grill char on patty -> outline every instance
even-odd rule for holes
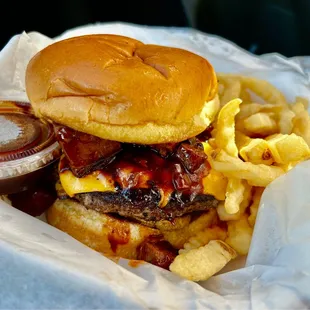
[[[202,179],[207,175],[210,168],[201,142],[210,138],[211,127],[198,136],[182,142],[152,145],[140,145],[121,143],[101,139],[84,133],[78,132],[64,126],[55,126],[56,135],[66,155],[60,162],[60,174],[69,169],[78,178],[83,177],[93,171],[98,170],[115,185],[116,192],[88,192],[77,194],[73,197],[87,208],[103,213],[112,213],[138,221],[149,226],[154,226],[157,221],[173,219],[195,211],[205,211],[218,205],[218,201],[212,196],[204,193]],[[67,194],[58,190],[58,196],[64,198]]]
[[[165,220],[171,220],[173,219],[195,211],[205,211],[211,208],[217,207],[218,202],[212,195],[196,195],[192,201],[189,197],[176,197],[176,195],[172,195],[167,205],[163,207],[159,207],[160,195],[157,191],[150,189],[130,189],[119,192],[95,192],[78,194],[74,197],[86,207],[101,213],[116,213],[127,218],[130,218],[149,226],[154,226],[156,221]]]

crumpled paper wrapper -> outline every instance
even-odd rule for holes
[[[167,271],[146,263],[134,268],[129,265],[127,260],[121,259],[116,263],[80,243],[64,233],[40,220],[27,215],[0,201],[0,268],[2,281],[0,281],[0,308],[13,309],[19,308],[30,309],[168,309],[310,309],[310,161],[300,164],[288,173],[274,181],[265,191],[262,198],[249,254],[243,261],[232,262],[223,272],[202,283],[195,283],[182,279]],[[297,57],[289,59],[277,54],[271,54],[258,57],[221,38],[190,29],[151,27],[119,23],[91,25],[70,30],[53,40],[37,32],[25,33],[14,36],[0,53],[0,100],[28,101],[25,89],[25,69],[30,58],[39,50],[55,41],[72,36],[93,33],[112,33],[133,37],[144,42],[185,48],[207,58],[218,72],[240,73],[266,79],[282,90],[288,100],[293,101],[296,95],[310,97],[310,57]]]

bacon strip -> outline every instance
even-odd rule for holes
[[[65,155],[65,159],[62,163],[68,162],[59,170],[71,169],[75,176],[82,177],[99,168],[103,173],[111,176],[120,190],[147,188],[169,194],[176,192],[181,196],[191,197],[191,201],[195,200],[196,195],[203,193],[202,179],[208,172],[210,168],[207,163],[205,154],[200,140],[196,138],[192,138],[184,142],[153,145],[138,145],[121,143],[114,141],[105,140],[85,133],[79,132],[65,126],[55,125],[56,136],[63,149]]]
[[[108,165],[114,159],[116,154],[121,151],[121,143],[115,141],[105,140],[92,135],[76,131],[65,126],[55,125],[54,126],[56,137],[64,152],[74,175],[78,177],[82,177],[94,170]]]
[[[182,163],[186,170],[190,172],[191,173],[195,173],[200,167],[200,166],[206,162],[207,156],[204,152],[203,149],[199,149],[197,146],[184,143],[182,143],[178,149],[176,155]]]
[[[177,250],[173,248],[171,244],[154,236],[142,242],[137,249],[137,253],[138,259],[148,262],[152,264],[168,270],[170,265],[173,261],[177,255]]]

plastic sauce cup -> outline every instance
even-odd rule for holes
[[[25,191],[38,182],[48,167],[60,158],[61,152],[58,142],[56,142],[52,125],[44,122],[34,116],[29,104],[24,103],[0,102],[0,195],[5,195]]]

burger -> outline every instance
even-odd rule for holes
[[[164,230],[180,232],[194,220],[216,209],[219,201],[206,190],[205,181],[210,169],[201,143],[210,137],[211,124],[219,108],[217,93],[217,79],[214,69],[206,59],[183,49],[147,44],[125,36],[99,34],[74,37],[53,43],[39,52],[30,60],[26,72],[26,93],[37,117],[53,124],[55,135],[62,149],[62,156],[57,167],[59,180],[56,184],[58,198],[46,213],[48,223],[67,233],[88,246],[106,255],[147,261],[167,269],[181,247],[166,239]]]

